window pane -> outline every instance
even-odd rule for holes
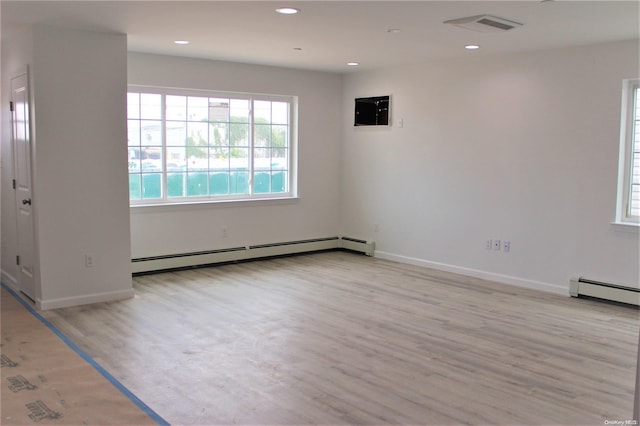
[[[288,170],[288,149],[284,148],[277,148],[272,150],[271,155],[271,170]]]
[[[196,123],[188,122],[187,125],[188,134],[187,141],[187,156],[189,159],[189,169],[206,169],[208,166],[208,144],[207,140],[208,136],[208,127],[207,123]]]
[[[140,174],[129,174],[129,196],[131,200],[140,200],[142,197],[141,182],[141,178]]]
[[[640,185],[632,185],[631,190],[631,203],[630,212],[629,212],[631,216],[640,216]]]
[[[206,172],[201,172],[197,173],[187,173],[187,196],[198,196],[207,195],[208,191],[207,179],[208,175]]]
[[[141,149],[141,172],[149,172],[162,171],[163,167],[162,154],[162,149],[158,147],[150,147],[143,146]]]
[[[169,94],[166,98],[166,120],[186,120],[186,96],[169,96]]]
[[[186,147],[167,147],[167,170],[171,172],[172,171],[185,171],[187,162],[186,151]]]
[[[169,173],[167,176],[167,197],[181,197],[185,196],[186,180],[186,173]]]
[[[254,101],[254,123],[267,124],[271,124],[271,102],[267,101]]]
[[[271,134],[272,130],[270,125],[261,125],[257,124],[254,126],[255,138],[255,142],[254,146],[259,147],[269,147],[271,144]]]
[[[273,125],[271,131],[272,131],[271,146],[278,148],[287,147],[288,145],[287,134],[288,136],[288,126],[280,125]]]
[[[278,193],[287,192],[287,173],[283,171],[278,172],[273,172],[271,176],[271,192]]]
[[[249,150],[246,148],[230,148],[230,170],[248,170],[249,166]]]
[[[225,123],[214,123],[209,126],[209,141],[210,145],[217,146],[229,146],[229,124]]]
[[[271,182],[271,177],[269,172],[259,172],[254,174],[254,193],[266,193],[270,192]]]
[[[247,171],[232,171],[230,174],[230,194],[249,194],[249,175]]]
[[[128,118],[140,118],[140,93],[127,93],[127,114]]]
[[[272,102],[272,123],[277,124],[289,124],[289,110],[288,103],[284,102]]]
[[[230,145],[237,147],[244,147],[248,146],[249,124],[230,123]]]
[[[162,119],[161,100],[161,95],[157,94],[147,94],[143,93],[140,95],[141,103],[141,112],[140,117],[144,119]]]
[[[187,128],[185,122],[171,121],[166,123],[166,136],[167,140],[166,142],[167,146],[185,146],[187,139]]]
[[[139,146],[141,142],[141,138],[140,121],[138,120],[128,120],[127,127],[128,125],[128,146]]]
[[[151,145],[158,146],[162,145],[162,121],[153,121],[143,120],[140,122],[141,128],[141,144],[151,146]]]
[[[187,117],[189,121],[208,121],[209,106],[209,102],[207,97],[196,97],[190,96],[187,103],[188,109]]]
[[[217,122],[229,122],[230,103],[229,99],[213,98],[209,98],[209,109],[210,121]]]
[[[229,172],[220,172],[218,173],[211,173],[209,176],[209,194],[214,195],[224,195],[229,193]]]
[[[152,199],[161,198],[162,194],[161,185],[161,174],[157,173],[152,174],[142,174],[142,198],[147,199]]]
[[[249,123],[249,101],[240,99],[230,99],[230,121],[237,123]]]
[[[208,141],[209,133],[208,124],[205,122],[187,122],[188,140],[191,139],[193,143],[199,146],[208,146]]]
[[[209,168],[214,170],[225,169],[229,168],[230,149],[227,147],[215,147],[209,149]]]
[[[129,148],[129,156],[128,167],[129,173],[138,173],[141,171],[140,148]]]
[[[187,161],[187,171],[193,172],[198,171],[208,171],[208,156],[206,151],[201,151],[201,148],[193,148],[187,147],[187,152],[188,156]],[[188,154],[195,151],[199,155],[202,157],[198,157],[193,155]]]
[[[271,170],[271,148],[255,148],[254,151],[254,168],[257,170]]]

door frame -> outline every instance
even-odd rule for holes
[[[41,297],[41,292],[39,274],[39,262],[36,226],[36,205],[34,201],[34,166],[35,151],[33,117],[33,108],[31,96],[31,79],[29,65],[12,75],[9,82],[9,94],[13,107],[10,113],[12,164],[13,168],[12,175],[14,192],[13,196],[16,225],[16,271],[15,282],[17,290],[36,303]],[[22,246],[21,238],[25,238],[24,232],[21,232],[20,219],[21,210],[18,201],[18,166],[19,162],[14,122],[15,117],[14,88],[14,80],[23,77],[25,80],[24,89],[27,108],[28,158],[29,197],[32,202],[30,206],[30,230],[27,235],[31,237],[32,264],[31,278],[32,282],[27,286],[22,268],[22,262],[18,265],[18,256],[24,256],[20,251]]]

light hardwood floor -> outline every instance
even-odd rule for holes
[[[606,420],[631,420],[639,326],[638,310],[594,301],[553,295],[343,252],[331,252],[137,277],[133,280],[137,296],[132,300],[45,312],[46,317],[160,415],[173,424],[292,424],[403,424],[422,425],[485,424],[604,425]]]

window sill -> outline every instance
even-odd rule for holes
[[[294,204],[298,202],[300,198],[296,196],[291,197],[257,198],[250,199],[212,200],[187,201],[176,203],[139,204],[134,204],[130,205],[130,210],[131,214],[157,212],[172,212],[201,209],[225,208],[232,207],[265,206],[273,205]]]
[[[617,232],[622,232],[636,235],[640,235],[640,223],[626,222],[611,222],[610,224],[613,230]]]

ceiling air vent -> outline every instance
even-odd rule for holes
[[[444,24],[451,24],[459,27],[478,32],[500,32],[510,30],[522,26],[520,23],[489,15],[478,15],[470,17],[445,21]]]

